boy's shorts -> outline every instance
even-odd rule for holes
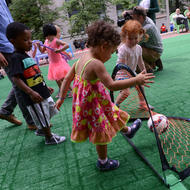
[[[58,113],[58,112],[57,108],[54,107],[55,103],[51,96],[48,98],[39,103],[34,104],[29,106],[27,106],[27,108],[35,124],[38,129],[42,129],[42,127],[49,127],[50,125],[50,120],[54,115]]]

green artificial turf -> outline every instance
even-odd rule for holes
[[[70,141],[70,136],[72,124],[72,108],[71,110],[72,99],[67,98],[64,103],[59,114],[52,118],[51,123],[53,124],[52,131],[60,135],[66,135],[67,141],[60,145],[50,146],[45,145],[43,137],[34,136],[34,133],[28,130],[18,106],[13,113],[22,121],[24,125],[16,127],[3,120],[0,120],[0,178],[0,190],[96,190],[163,190],[167,189],[160,180],[135,152],[131,146],[126,141],[121,134],[118,134],[108,146],[108,154],[110,158],[119,159],[120,163],[120,167],[116,170],[103,173],[98,171],[95,166],[97,157],[95,146],[88,142],[76,144]],[[161,113],[167,116],[181,116],[190,118],[190,74],[190,50],[189,46],[190,42],[190,34],[162,40],[164,45],[164,51],[162,58],[164,69],[162,72],[155,73],[156,77],[155,82],[146,92],[147,98],[150,104],[154,106],[156,112]],[[148,129],[146,121],[143,121],[143,125],[133,140],[135,144],[145,155],[162,176],[161,166],[154,135]],[[0,102],[0,106],[3,103],[11,87],[10,83],[7,78],[0,80],[1,97]],[[54,101],[58,91],[55,81],[47,81],[47,66],[43,66],[41,69],[48,85],[56,89],[53,95]],[[117,57],[115,53],[110,60],[105,65],[110,75],[115,65]],[[190,189],[190,177],[183,181],[185,188]],[[70,60],[70,65],[74,62]]]

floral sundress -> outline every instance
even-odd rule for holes
[[[72,107],[73,119],[73,123],[71,137],[72,142],[83,142],[88,138],[93,144],[102,145],[110,143],[117,132],[121,130],[125,126],[128,121],[130,116],[125,112],[121,110],[112,102],[108,91],[99,79],[91,81],[85,80],[82,77],[84,71],[87,65],[92,63],[93,59],[89,59],[85,64],[80,74],[81,75],[75,75],[73,86],[73,102]],[[78,63],[77,61],[75,68],[76,71]]]

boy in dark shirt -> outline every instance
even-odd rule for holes
[[[55,134],[51,133],[50,126],[50,118],[54,115],[58,113],[58,112],[54,106],[54,102],[50,95],[50,92],[44,81],[43,77],[40,70],[38,66],[33,59],[28,56],[25,52],[29,51],[32,46],[31,36],[31,32],[24,24],[16,22],[12,22],[7,26],[6,35],[9,41],[14,45],[15,51],[10,59],[13,59],[12,64],[8,64],[9,73],[11,77],[13,84],[18,90],[26,105],[35,123],[38,128],[35,134],[39,136],[45,136],[45,144],[59,144],[65,140],[65,136],[59,136]]]

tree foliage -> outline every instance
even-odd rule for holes
[[[50,9],[51,4],[52,6],[52,1],[50,0],[12,0],[12,2],[10,6],[9,7],[14,20],[25,24],[32,30],[33,39],[38,39],[42,40],[43,38],[42,32],[42,28],[44,24],[49,23],[55,21],[58,16],[57,10],[53,9],[55,10]]]
[[[183,13],[190,4],[190,1],[189,0],[183,1],[185,0],[180,0],[172,1],[174,0],[169,0],[170,13],[176,12],[175,11],[178,7],[181,11]]]
[[[111,21],[111,20],[106,13],[106,5],[110,3],[112,1],[110,0],[95,0],[91,1],[87,0],[68,0],[70,1],[65,1],[63,4],[62,9],[64,12],[65,13],[63,17],[66,21],[67,20],[70,26],[70,30],[68,32],[72,35],[70,36],[82,34],[84,33],[84,29],[92,22],[100,18],[105,19],[103,20]]]
[[[120,5],[124,11],[125,10],[132,9],[133,7],[137,5],[137,0],[132,1],[130,0],[112,0],[112,3],[116,5]]]

